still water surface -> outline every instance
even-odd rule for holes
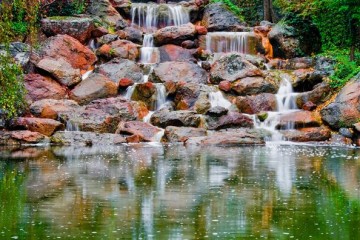
[[[258,147],[224,148],[205,148],[153,145],[135,145],[106,148],[57,147],[14,149],[0,149],[0,239],[262,239],[360,239],[360,149],[301,146],[290,146],[270,145]]]

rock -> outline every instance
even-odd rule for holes
[[[202,63],[201,61],[201,66],[204,70],[209,71],[210,71],[211,67],[211,63],[207,61],[203,61]]]
[[[327,140],[327,143],[332,146],[332,145],[339,146],[348,146],[353,145],[353,143],[352,139],[348,138],[336,133],[332,133],[331,136],[331,138]],[[355,145],[356,143],[356,138],[355,140]]]
[[[125,39],[137,44],[142,44],[143,40],[143,32],[138,29],[131,27],[127,27],[123,30],[125,34]]]
[[[121,78],[118,85],[120,87],[118,88],[125,89],[130,86],[134,85],[134,84],[133,80],[126,78],[122,78],[122,80]]]
[[[110,0],[110,2],[115,9],[122,15],[120,16],[128,17],[130,16],[131,4],[132,4],[131,0]]]
[[[191,145],[193,144],[203,146],[230,146],[253,145],[265,145],[264,137],[259,130],[241,129],[237,129],[236,131],[234,130],[229,131],[217,132],[208,136],[204,137],[190,137],[186,142],[187,145]]]
[[[30,51],[31,47],[27,44],[20,42],[13,42],[9,44],[9,51],[10,55],[14,58],[15,62],[18,64],[24,69],[27,67],[30,60]],[[0,55],[2,55],[6,53],[6,46],[2,44],[0,44]]]
[[[179,86],[178,87],[175,95],[174,102],[177,110],[187,110],[194,106],[195,103],[200,94],[200,85],[196,83],[187,83]]]
[[[5,128],[6,126],[7,120],[6,122],[6,117],[5,110],[4,112],[1,108],[0,110],[0,130]]]
[[[206,115],[210,116],[211,117],[220,117],[227,114],[228,113],[228,109],[225,108],[220,106],[215,106],[217,107],[213,107],[209,109],[206,113]]]
[[[285,130],[281,131],[281,133],[285,139],[289,141],[300,142],[324,141],[328,140],[331,137],[331,133],[329,129],[324,127],[313,127],[311,128],[303,128],[299,130]]]
[[[3,145],[7,146],[16,145],[40,144],[45,144],[49,142],[49,138],[44,135],[40,133],[36,132],[32,132],[28,130],[21,130],[17,131],[10,131],[12,132],[4,131],[0,131],[0,146]]]
[[[203,18],[201,23],[209,32],[222,31],[243,31],[245,27],[244,28],[245,23],[244,23],[237,17],[226,8],[225,4],[221,3],[214,3],[207,5],[204,10],[204,13]]]
[[[256,114],[256,116],[259,120],[260,122],[264,122],[268,117],[269,116],[268,112],[260,112]]]
[[[190,127],[197,127],[200,125],[201,121],[201,117],[196,112],[192,111],[185,110],[175,111],[170,111],[164,108],[155,112],[152,116],[150,120],[151,124],[162,128],[166,128],[167,126]]]
[[[300,128],[317,127],[321,126],[322,122],[319,113],[315,112],[303,111],[298,111],[286,114],[285,114],[281,116],[278,125],[275,127],[278,129],[291,129],[296,128],[296,129]]]
[[[198,35],[206,35],[208,32],[206,27],[198,25],[195,25],[195,28]]]
[[[360,74],[357,74],[357,76],[353,77],[338,94],[334,101],[325,107],[320,111],[323,121],[327,123],[331,128],[338,129],[342,127],[352,127],[353,124],[358,122],[360,118]]]
[[[242,78],[249,77],[262,76],[262,71],[246,60],[240,55],[231,53],[226,55],[222,57],[213,64],[210,73],[210,81],[216,85],[222,81],[226,81],[233,82],[237,80]]]
[[[170,44],[166,45],[165,45],[158,48],[160,53],[160,62],[175,61],[190,61],[194,62],[196,61],[192,54],[190,50],[174,45]]]
[[[349,128],[340,128],[339,131],[339,133],[343,136],[347,138],[352,138],[354,136],[354,132],[353,129]],[[356,125],[355,123],[354,125]]]
[[[207,82],[207,72],[200,67],[196,64],[191,62],[163,62],[165,63],[160,63],[155,66],[152,72],[149,77],[149,81],[157,83],[161,83],[172,82],[176,83],[181,82],[191,83],[206,84]]]
[[[144,103],[146,103],[145,104],[149,110],[156,110],[157,106],[156,107],[157,96],[158,94],[156,86],[151,82],[147,82],[145,83],[141,83],[136,85],[133,93],[131,97],[131,100],[136,101],[140,101]]]
[[[325,82],[319,84],[315,86],[313,90],[308,92],[300,93],[296,97],[296,103],[299,108],[304,108],[304,105],[308,102],[310,102],[316,105],[326,102],[330,96],[332,91],[331,90],[330,86],[326,83]]]
[[[316,62],[315,67],[315,72],[319,75],[325,76],[329,76],[333,74],[335,72],[335,68],[336,62],[334,59],[327,57],[321,56],[317,56],[315,59]]]
[[[243,95],[241,96],[248,95],[254,95],[262,93],[276,93],[277,90],[275,86],[271,83],[267,81],[262,77],[246,77],[241,79],[234,82],[233,83],[231,89],[233,91],[238,95]]]
[[[312,111],[316,109],[317,105],[310,101],[305,102],[302,106],[302,109],[306,111]]]
[[[229,81],[223,80],[225,81],[221,81],[219,84],[219,89],[225,92],[229,92],[231,89],[231,82]]]
[[[94,38],[99,38],[104,36],[110,33],[109,32],[106,28],[99,26],[101,27],[98,27],[93,30],[92,29],[91,36]]]
[[[51,136],[55,131],[64,130],[64,126],[62,123],[52,119],[38,118],[34,118],[21,117],[14,119],[10,124],[10,128],[16,130],[29,130],[33,132],[37,132],[42,134],[46,136]]]
[[[154,137],[162,130],[156,127],[155,127],[148,123],[136,121],[130,121],[122,124],[120,122],[120,126],[117,130],[119,133],[127,135],[135,135],[139,136],[142,141],[149,142],[154,141]]]
[[[79,129],[81,131],[85,131],[103,133],[113,133],[116,131],[118,124],[122,121],[131,121],[135,120],[140,119],[138,104],[135,102],[130,102],[122,97],[117,97],[115,98],[110,98],[95,100],[89,104],[76,109],[71,112],[64,112],[59,115],[59,119],[63,122],[76,126],[75,129]]]
[[[273,47],[274,53],[274,57],[285,58],[292,58],[301,56],[310,55],[317,52],[321,49],[321,37],[319,32],[315,25],[313,25],[311,21],[304,19],[303,18],[302,22],[298,21],[296,26],[291,26],[286,23],[288,19],[285,18],[281,23],[278,23],[273,27],[268,36]],[[300,18],[296,19],[299,20]]]
[[[87,13],[93,16],[96,16],[102,19],[104,22],[114,26],[116,25],[118,21],[125,21],[122,17],[111,4],[108,0],[89,0],[88,3],[89,1],[87,8]]]
[[[240,112],[250,114],[256,114],[265,111],[276,111],[277,107],[277,103],[276,96],[273,94],[268,93],[265,93],[261,94],[252,96],[238,97],[236,99],[236,105],[240,111]]]
[[[117,134],[101,133],[96,133],[76,131],[77,132],[71,131],[65,131],[63,132],[56,132],[51,138],[51,143],[54,145],[61,145],[68,146],[72,145],[77,146],[104,146],[104,147],[108,146],[121,144],[126,142],[125,138]]]
[[[47,37],[53,36],[59,34],[65,34],[70,36],[78,40],[82,43],[86,43],[86,41],[90,39],[91,33],[95,28],[95,26],[92,18],[84,17],[51,17],[49,18],[45,18],[41,19],[41,28]]]
[[[314,70],[310,69],[299,69],[292,72],[292,73],[295,77],[295,79],[292,84],[295,91],[301,92],[308,91],[312,90],[316,85],[322,82],[322,76],[315,73]]]
[[[143,78],[143,72],[139,66],[134,62],[127,59],[117,58],[114,59],[106,63],[101,65],[93,71],[104,75],[113,81],[114,83],[119,84],[120,80],[123,79],[128,79],[132,81],[133,83],[137,83],[142,82]]]
[[[201,128],[183,127],[179,127],[170,126],[166,127],[165,132],[163,137],[163,141],[168,142],[185,142],[191,137],[202,137],[207,135],[207,131],[205,129]]]
[[[186,40],[193,40],[195,37],[196,31],[195,27],[192,23],[188,23],[183,25],[177,26],[170,26],[162,28],[156,31],[154,35],[154,41],[157,46],[165,45],[166,44],[170,44],[181,45],[182,42]]]
[[[40,61],[45,58],[48,58],[57,60],[62,58],[71,65],[73,69],[78,69],[87,71],[94,64],[97,59],[93,52],[88,48],[83,45],[77,40],[67,35],[56,35],[56,36],[48,38],[34,56],[32,56],[34,62],[36,63]]]
[[[106,59],[110,59],[119,57],[135,61],[139,56],[139,51],[140,45],[135,44],[127,40],[117,40],[108,44],[105,44],[98,49],[97,51],[97,55]]]
[[[116,34],[107,34],[97,39],[97,43],[101,46],[105,44],[109,44],[114,41],[119,40],[119,36]]]
[[[181,47],[187,49],[193,49],[199,47],[198,42],[199,41],[193,40],[195,41],[190,40],[186,40],[181,43]]]
[[[74,69],[65,59],[61,58],[56,59],[50,58],[43,58],[43,59],[39,61],[36,65],[38,68],[47,72],[53,76],[57,81],[63,85],[70,87],[75,85],[79,83],[81,80],[81,74],[80,69]]]
[[[140,143],[142,141],[141,136],[137,135],[133,135],[126,137],[126,142],[129,143]]]
[[[32,102],[43,99],[62,99],[66,97],[67,96],[66,89],[66,88],[62,86],[54,80],[48,77],[45,77],[41,75],[37,74],[26,74],[24,77],[24,84],[27,91],[26,96],[27,101],[31,103]]]
[[[77,111],[75,110],[81,107],[74,101],[72,100],[62,99],[64,100],[46,99],[42,99],[31,104],[30,107],[30,111],[34,116],[44,118],[58,119],[59,115],[63,113]]]
[[[225,115],[220,116],[222,117],[216,118],[208,118],[207,121],[208,129],[213,130],[217,130],[229,128],[251,128],[254,126],[253,121],[252,119],[245,115],[237,112],[229,112]]]
[[[116,84],[108,78],[101,74],[93,73],[78,85],[71,91],[69,95],[70,99],[74,100],[80,104],[86,104],[96,99],[109,97],[117,95],[117,84]]]

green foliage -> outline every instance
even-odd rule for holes
[[[210,3],[220,3],[218,2],[225,4],[229,10],[233,13],[240,19],[243,21],[244,21],[244,18],[242,14],[242,9],[240,8],[236,5],[230,0],[211,0]]]
[[[44,9],[43,10],[42,14],[46,16],[72,16],[77,14],[81,14],[85,12],[87,4],[87,0],[62,0],[60,1],[55,1],[46,8]]]
[[[350,61],[348,56],[347,53],[343,52],[344,53],[338,53],[334,55],[333,55],[337,63],[336,62],[335,69],[335,73],[331,76],[330,77],[330,86],[334,88],[342,87],[343,86],[353,77],[360,72],[360,67],[357,63],[356,61]]]

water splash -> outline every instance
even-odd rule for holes
[[[88,78],[93,71],[94,70],[90,70],[86,72],[81,76],[82,80],[84,80]]]
[[[69,131],[80,131],[80,129],[79,124],[74,122],[70,120],[66,121],[66,129],[64,130]]]
[[[158,49],[154,45],[154,41],[153,34],[145,34],[144,37],[143,42],[143,46],[140,50],[140,62],[145,64],[154,63],[158,63],[160,60],[160,53]]]
[[[138,84],[137,83],[133,84],[132,86],[130,86],[126,89],[125,98],[129,100],[131,100],[133,94],[136,86]]]
[[[251,33],[247,32],[211,32],[206,35],[206,50],[211,52],[214,53],[221,53],[236,52],[241,53],[248,54],[252,53],[251,50],[249,43],[249,39],[252,35]]]
[[[158,84],[156,84],[157,95],[156,102],[156,108],[157,110],[161,109],[166,102],[166,89],[164,85],[160,83]]]
[[[218,92],[213,92],[209,93],[209,99],[212,108],[218,106],[223,107],[227,109],[233,104],[226,99],[225,99],[221,91],[216,91]]]

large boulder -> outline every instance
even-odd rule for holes
[[[316,27],[310,20],[297,18],[296,24],[293,26],[286,24],[292,20],[290,16],[288,16],[283,21],[278,23],[273,27],[268,36],[273,47],[274,57],[287,58],[292,58],[301,56],[310,55],[317,52],[321,49],[321,37],[319,31]]]
[[[19,146],[17,145],[40,144],[45,144],[49,143],[49,138],[42,134],[37,132],[32,132],[28,130],[19,130],[17,131],[9,131],[11,132],[5,131],[0,131],[0,146],[3,145],[7,146],[14,145]]]
[[[100,18],[106,23],[110,25],[115,26],[119,21],[121,22],[125,22],[123,18],[122,17],[111,4],[108,0],[89,0],[88,2],[87,13],[93,16],[96,16]]]
[[[166,45],[165,45],[158,48],[160,53],[160,62],[175,61],[191,61],[195,62],[195,58],[193,56],[191,51],[187,49],[185,49],[176,45],[170,44]]]
[[[165,63],[160,63],[155,66],[152,72],[149,77],[149,81],[157,83],[164,83],[171,82],[175,83],[179,82],[196,83],[201,84],[199,83],[206,84],[208,76],[207,72],[196,64],[191,62],[163,62]]]
[[[242,55],[238,54],[231,53],[226,55],[222,57],[213,64],[210,71],[210,81],[213,83],[218,84],[222,81],[226,81],[233,82],[237,80],[242,78],[249,77],[262,76],[261,70],[251,63],[243,58]]]
[[[196,34],[196,30],[195,26],[191,23],[190,23],[178,26],[170,26],[162,28],[156,31],[154,35],[154,41],[157,46],[160,46],[166,44],[172,44],[181,45],[181,43],[185,40],[190,40],[194,39]]]
[[[137,135],[142,141],[149,142],[154,141],[155,136],[162,130],[156,127],[155,127],[148,123],[137,121],[130,121],[122,123],[118,124],[120,125],[117,130],[118,133],[126,135]]]
[[[315,86],[313,90],[306,92],[300,93],[300,94],[296,96],[296,103],[299,108],[302,108],[306,103],[311,102],[316,105],[324,103],[329,97],[331,94],[331,89],[329,85],[329,84],[324,82],[319,84]]]
[[[92,73],[89,77],[84,80],[79,84],[70,92],[69,97],[74,100],[80,104],[86,104],[96,99],[104,98],[114,96],[117,94],[117,84],[116,84],[108,78],[102,74]]]
[[[323,81],[323,75],[318,74],[319,72],[312,69],[298,69],[292,72],[293,77],[294,75],[294,80],[292,83],[294,90],[300,92],[308,91],[312,90],[315,86]]]
[[[157,89],[155,84],[151,82],[145,82],[147,83],[142,83],[134,85],[134,90],[132,96],[131,95],[131,100],[136,101],[140,101],[144,103],[146,103],[145,104],[149,110],[156,110],[157,106],[156,105],[157,101],[158,89]]]
[[[41,28],[45,35],[49,37],[59,34],[66,34],[78,40],[82,43],[86,43],[87,40],[91,38],[91,33],[95,28],[94,22],[92,18],[86,17],[52,17],[48,18],[41,19]]]
[[[42,99],[31,104],[30,107],[30,111],[34,116],[44,118],[58,119],[60,114],[68,112],[72,112],[76,111],[80,107],[75,101],[71,100],[63,99],[64,100],[46,99]]]
[[[254,95],[262,93],[276,93],[277,89],[275,85],[261,77],[246,77],[232,83],[231,89],[238,95],[244,96],[245,95]]]
[[[90,49],[83,45],[77,40],[67,35],[56,35],[56,36],[48,38],[37,52],[32,56],[32,60],[35,64],[45,58],[51,58],[57,60],[62,58],[71,65],[73,69],[78,69],[87,71],[95,62],[97,60],[95,55]]]
[[[125,78],[131,80],[135,83],[141,82],[143,79],[143,72],[139,66],[134,62],[127,59],[117,58],[106,63],[101,65],[97,68],[96,67],[95,72],[97,72],[106,76],[110,79],[117,84],[119,84],[120,80]]]
[[[250,114],[255,114],[266,111],[276,111],[277,107],[277,102],[275,94],[265,93],[261,94],[252,96],[241,96],[236,98],[236,105],[240,111],[240,112]]]
[[[207,132],[206,130],[202,128],[185,127],[181,127],[167,126],[165,130],[164,135],[162,139],[165,142],[185,142],[191,137],[200,137],[207,136]]]
[[[110,2],[115,9],[122,15],[120,16],[128,17],[130,16],[131,6],[132,3],[131,0],[110,0]]]
[[[313,127],[317,127],[321,126],[322,123],[321,118],[318,112],[300,111],[296,111],[280,116],[279,122],[276,127],[278,129],[292,129],[296,128],[297,129],[302,128]]]
[[[279,132],[283,135],[283,138],[289,141],[300,142],[324,141],[325,141],[331,138],[331,132],[328,128],[324,127],[312,127],[308,128],[304,128],[297,130],[284,130]]]
[[[72,145],[79,146],[108,146],[121,144],[126,142],[125,138],[118,134],[102,133],[96,133],[76,131],[63,131],[61,132],[56,132],[50,139],[52,145],[68,146]]]
[[[30,51],[31,47],[27,44],[20,42],[13,42],[9,44],[8,49],[11,56],[12,56],[16,63],[23,67],[23,69],[26,69],[30,60]],[[7,48],[4,44],[0,44],[0,55],[6,54],[7,51],[6,47]]]
[[[338,129],[342,127],[352,127],[353,124],[358,122],[360,118],[360,72],[341,90],[335,99],[335,101],[331,103],[322,109],[320,113],[324,122],[326,122],[331,128]]]
[[[33,132],[37,132],[42,134],[46,136],[51,136],[55,131],[64,130],[64,125],[60,122],[52,119],[40,118],[35,118],[22,117],[14,119],[10,124],[10,128],[12,129],[19,130],[29,130]]]
[[[249,117],[245,115],[238,112],[229,112],[225,115],[220,116],[222,117],[209,117],[207,120],[208,129],[213,130],[217,130],[229,128],[252,128],[254,125],[253,120]]]
[[[117,40],[107,44],[105,44],[102,46],[97,50],[97,54],[98,56],[106,59],[118,58],[123,58],[131,60],[135,60],[138,59],[140,53],[139,51],[140,45],[139,45],[127,40]]]
[[[245,26],[244,28],[245,23],[240,20],[240,19],[227,9],[227,7],[222,3],[214,3],[207,5],[204,10],[204,13],[202,21],[202,25],[206,27],[209,32],[220,31],[240,31],[244,30]]]
[[[42,58],[36,65],[38,68],[42,70],[47,72],[53,77],[61,84],[69,87],[73,86],[77,84],[81,81],[81,73],[80,69],[74,69],[69,62],[68,62],[63,58],[54,59],[52,58]]]
[[[26,97],[27,101],[31,103],[32,102],[43,99],[62,99],[66,97],[67,96],[66,89],[66,88],[62,86],[57,82],[49,77],[45,77],[41,75],[37,74],[26,74],[24,77],[24,84],[27,91],[26,93]]]
[[[203,100],[203,104],[208,105],[207,102],[211,103],[208,100],[208,94],[212,89],[208,86],[203,84],[195,83],[186,83],[182,84],[179,84],[177,87],[174,100],[175,105],[177,110],[185,110],[189,109],[193,107],[197,104],[197,109],[202,108],[198,105],[202,103],[198,102],[199,101]],[[205,99],[200,99],[200,98],[204,98]]]
[[[185,110],[175,111],[169,111],[168,109],[164,108],[155,112],[151,117],[150,122],[154,125],[162,128],[166,128],[168,126],[174,126],[183,127],[181,126],[190,127],[197,127],[200,125],[201,121],[201,117],[196,112],[192,111]]]

